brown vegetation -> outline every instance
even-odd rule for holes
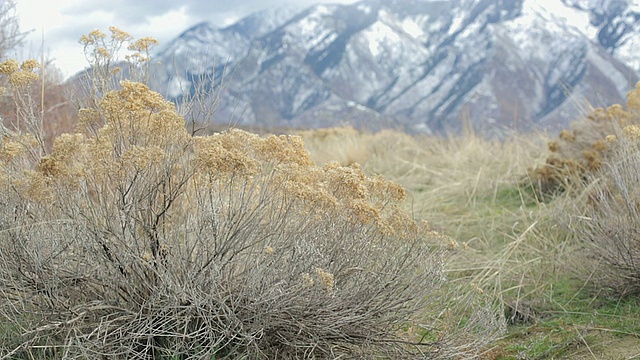
[[[575,122],[571,129],[563,130],[556,139],[548,143],[548,148],[552,153],[547,159],[545,164],[530,170],[529,176],[542,194],[550,194],[568,190],[578,183],[584,183],[589,174],[600,169],[604,160],[609,153],[609,142],[627,126],[639,123],[638,114],[640,110],[640,83],[627,94],[627,102],[626,107],[617,104],[604,108],[596,108],[584,119]]]

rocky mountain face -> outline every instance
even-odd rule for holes
[[[369,129],[392,127],[414,132],[436,132],[459,131],[466,122],[483,132],[499,135],[509,130],[539,128],[554,130],[563,127],[592,107],[623,102],[627,91],[638,81],[640,58],[634,52],[640,44],[640,6],[626,0],[366,0],[350,5],[315,5],[303,10],[277,9],[256,13],[226,28],[217,28],[209,23],[199,24],[184,32],[155,55],[155,87],[177,103],[212,87],[219,97],[208,101],[218,108],[213,118],[206,121],[244,125],[298,127],[322,127],[348,124]]]

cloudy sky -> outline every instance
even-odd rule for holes
[[[356,0],[165,0],[17,0],[17,9],[21,30],[30,32],[26,46],[17,57],[23,59],[29,57],[39,58],[44,51],[45,57],[51,59],[66,77],[82,69],[87,65],[78,38],[96,28],[108,33],[108,26],[115,26],[128,32],[135,37],[152,36],[160,41],[160,45],[165,44],[187,28],[201,21],[209,21],[218,26],[228,25],[255,11],[276,6],[292,5],[304,7],[320,2],[331,3],[352,3]]]

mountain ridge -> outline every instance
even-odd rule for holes
[[[413,132],[458,132],[466,121],[481,131],[501,133],[510,129],[561,128],[581,114],[589,103],[598,106],[623,101],[625,94],[638,80],[639,63],[629,57],[629,48],[640,40],[640,15],[634,5],[624,0],[503,0],[402,1],[365,0],[351,5],[321,4],[302,9],[284,8],[253,14],[223,29],[204,22],[187,30],[154,55],[162,63],[154,68],[157,78],[154,87],[176,102],[181,102],[181,94],[193,93],[205,78],[215,91],[224,88],[215,118],[204,121],[227,123],[233,118],[238,125],[304,127],[347,125],[372,129],[394,127]]]

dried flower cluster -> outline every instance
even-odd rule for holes
[[[150,52],[153,46],[157,45],[158,41],[154,38],[150,37],[144,37],[137,40],[128,46],[128,49],[134,52],[124,58],[130,61],[135,64],[141,64],[150,61]]]
[[[357,164],[349,166],[342,166],[335,162],[330,162],[321,167],[314,165],[300,137],[296,136],[274,136],[262,137],[239,130],[233,130],[211,136],[194,138],[194,165],[201,172],[205,172],[208,178],[218,181],[225,181],[230,177],[239,177],[250,178],[273,170],[274,184],[278,184],[287,197],[293,197],[303,200],[304,212],[317,212],[328,211],[347,215],[354,221],[367,224],[374,224],[387,233],[405,234],[417,231],[419,227],[409,214],[398,206],[405,198],[405,192],[402,187],[381,177],[367,177]]]
[[[158,43],[155,39],[148,37],[141,38],[136,40],[132,35],[116,27],[109,27],[110,36],[98,30],[94,30],[80,38],[79,42],[83,45],[85,56],[91,67],[91,87],[88,91],[92,99],[98,99],[111,90],[117,88],[117,81],[114,84],[114,79],[123,81],[121,67],[115,65],[122,59],[120,53],[124,45],[128,51],[124,56],[125,62],[128,66],[128,79],[140,82],[148,81],[148,64],[152,47]]]
[[[29,150],[37,145],[35,138],[30,134],[18,134],[14,136],[4,136],[0,145],[0,159],[3,165],[7,165],[12,162],[17,158],[21,157],[27,154]]]
[[[20,64],[15,60],[11,59],[0,63],[0,74],[7,76],[10,85],[17,88],[28,86],[39,78],[37,74],[33,71],[41,66],[36,60],[27,60]]]
[[[632,140],[636,140],[640,139],[640,126],[636,125],[629,125],[623,128],[623,134],[627,137]]]
[[[108,92],[98,103],[97,108],[80,109],[80,133],[60,136],[55,142],[50,154],[41,158],[32,172],[20,177],[23,188],[34,197],[31,201],[46,202],[51,201],[56,188],[62,186],[72,189],[87,188],[90,193],[117,192],[119,188],[130,186],[141,176],[155,176],[163,172],[170,174],[177,172],[191,174],[185,186],[195,192],[200,185],[208,188],[225,187],[234,180],[236,184],[264,182],[265,175],[273,179],[269,183],[271,190],[294,202],[300,213],[315,214],[322,222],[324,214],[338,214],[356,223],[374,226],[387,235],[410,236],[422,231],[430,231],[416,222],[400,205],[406,196],[402,187],[381,177],[367,177],[358,165],[344,166],[331,162],[321,167],[314,165],[299,136],[271,136],[263,137],[240,130],[232,130],[208,136],[192,137],[185,130],[184,121],[177,113],[173,105],[143,84],[122,80],[120,90]],[[4,159],[9,160],[27,151],[29,146],[8,138],[4,143],[1,154]],[[101,34],[92,34],[92,39],[102,39]]]
[[[333,292],[335,284],[334,281],[334,275],[325,271],[324,270],[320,268],[316,268],[315,271],[320,283],[326,290],[326,291],[330,293]]]
[[[189,140],[182,119],[175,111],[172,104],[167,102],[158,94],[149,90],[147,86],[137,83],[122,81],[120,90],[108,93],[100,102],[98,109],[84,109],[80,111],[80,129],[85,129],[84,134],[65,134],[56,139],[51,153],[40,160],[38,165],[39,175],[48,178],[54,187],[61,183],[76,184],[80,181],[104,181],[115,178],[126,179],[141,172],[148,171],[163,162],[166,154],[186,147]],[[101,120],[105,125],[91,137],[91,127]]]
[[[596,108],[583,120],[574,124],[571,130],[562,130],[557,139],[549,142],[548,147],[552,153],[547,159],[546,164],[530,170],[530,176],[539,190],[546,194],[565,190],[574,184],[583,181],[586,175],[600,169],[604,160],[611,149],[611,144],[617,134],[621,133],[623,128],[626,136],[636,136],[634,132],[636,124],[640,123],[640,82],[634,89],[628,92],[626,107],[617,104],[604,108]]]

